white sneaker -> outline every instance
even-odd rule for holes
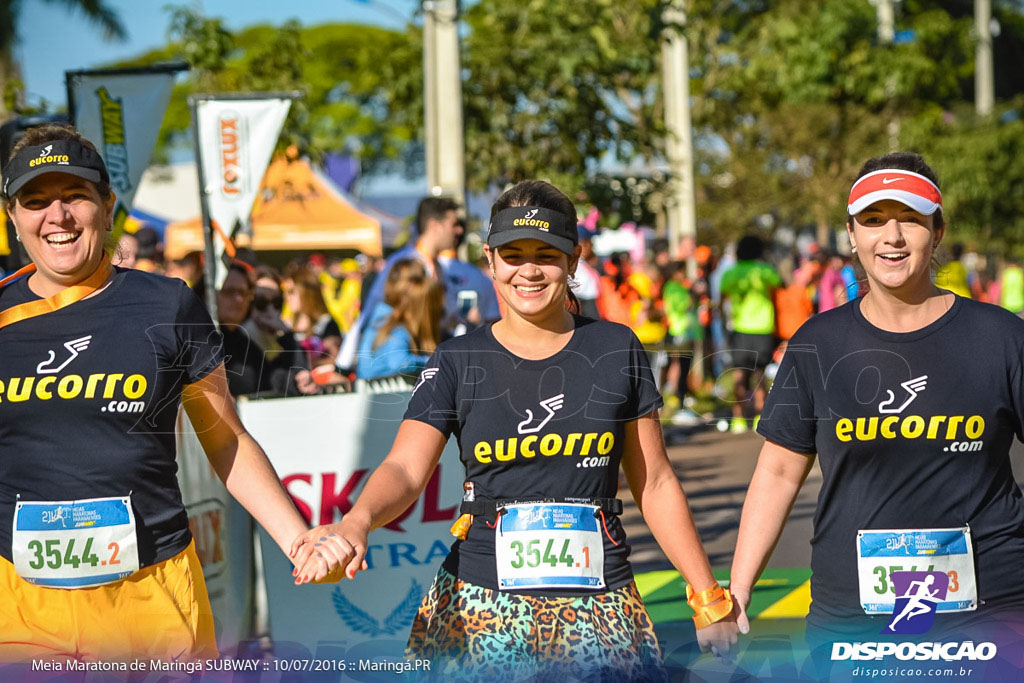
[[[685,408],[680,408],[672,417],[670,421],[673,426],[682,427],[697,427],[705,424],[704,418],[692,410]]]

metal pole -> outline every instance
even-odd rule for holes
[[[422,4],[424,12],[424,66],[426,150],[429,192],[435,196],[450,196],[464,206],[465,198],[465,162],[460,59],[458,29],[458,0],[424,0]]]
[[[217,257],[214,242],[215,237],[212,230],[207,198],[208,194],[207,181],[205,177],[202,156],[202,149],[197,111],[197,107],[201,100],[191,97],[188,101],[191,115],[194,140],[194,148],[199,184],[201,217],[204,236],[204,263],[205,295],[207,307],[215,325],[219,328],[217,305],[216,261]]]
[[[691,240],[695,247],[696,229],[694,171],[688,76],[688,47],[686,37],[682,32],[686,22],[686,14],[682,0],[672,0],[664,7],[663,20],[667,26],[662,46],[663,78],[666,126],[668,133],[666,144],[666,154],[673,183],[669,191],[667,206],[668,232],[670,252],[675,256],[683,239]],[[696,275],[696,263],[692,251],[687,259],[687,273],[692,280]]]
[[[975,74],[975,93],[976,111],[979,116],[986,116],[992,113],[994,105],[994,73],[992,47],[991,20],[991,0],[974,0],[975,20],[975,29],[977,36]]]
[[[888,49],[892,49],[895,39],[895,0],[872,0],[877,9],[878,31],[879,42]],[[892,110],[887,128],[888,138],[888,148],[890,153],[899,151],[899,145],[900,121],[895,111],[895,80],[890,76],[886,78],[885,87],[886,98],[888,102],[887,106]]]

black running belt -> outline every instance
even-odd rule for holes
[[[466,501],[461,502],[460,513],[485,516],[495,516],[499,508],[514,504],[547,503],[562,503],[592,505],[596,506],[603,512],[621,516],[623,509],[622,501],[616,498],[588,498],[560,499],[548,498],[546,499],[532,499],[528,500],[510,499]]]

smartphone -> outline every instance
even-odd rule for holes
[[[457,294],[458,309],[460,317],[464,318],[469,314],[470,310],[477,306],[478,296],[476,291],[472,290],[460,290]]]

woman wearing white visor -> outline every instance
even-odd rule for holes
[[[1012,627],[1024,634],[1024,584],[1020,581],[1024,552],[1024,504],[1010,467],[1009,448],[1024,428],[1024,322],[1006,311],[940,290],[932,282],[929,264],[946,231],[937,176],[919,155],[901,153],[868,160],[853,185],[848,202],[848,238],[865,271],[870,289],[866,296],[808,320],[793,337],[767,401],[758,430],[766,439],[745,503],[731,578],[731,589],[738,605],[748,606],[752,587],[767,563],[800,488],[818,455],[823,477],[814,520],[808,641],[823,652],[818,665],[835,664],[834,643],[911,639],[930,630],[925,639],[997,640]],[[911,585],[928,585],[924,612]],[[909,601],[915,602],[914,617],[894,621]]]

